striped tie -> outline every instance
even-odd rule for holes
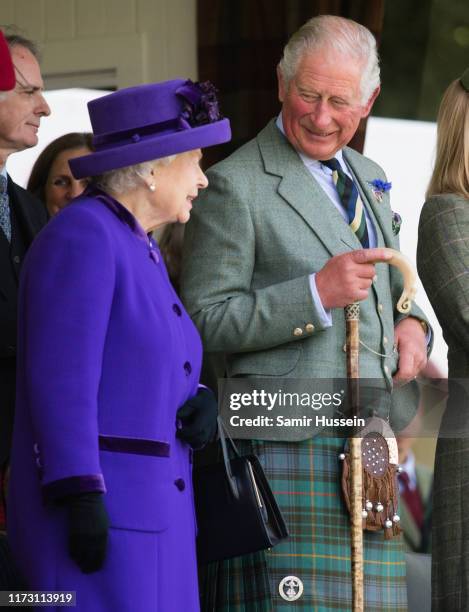
[[[10,216],[9,197],[7,191],[7,179],[4,175],[0,174],[0,227],[3,231],[9,243],[11,240],[11,221]]]
[[[335,185],[341,202],[347,214],[350,226],[353,232],[354,232],[364,248],[369,248],[369,241],[365,214],[363,204],[359,196],[357,188],[354,182],[348,175],[344,173],[337,159],[334,158],[320,162],[332,170],[332,178]]]

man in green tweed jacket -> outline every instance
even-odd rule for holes
[[[384,263],[370,264],[371,260],[386,261],[380,247],[399,247],[394,231],[385,174],[379,166],[346,146],[354,134],[361,118],[367,116],[379,92],[379,72],[375,41],[368,29],[341,17],[323,16],[311,19],[289,41],[278,70],[281,113],[250,142],[208,172],[210,186],[197,202],[185,238],[182,292],[187,308],[202,334],[205,350],[218,376],[278,377],[298,379],[346,378],[344,305],[361,301],[361,338],[366,346],[360,357],[361,376],[379,381],[390,391],[393,377],[405,382],[414,378],[426,362],[428,335],[424,316],[415,305],[407,318],[394,310],[403,286],[399,274]],[[202,609],[232,612],[349,610],[351,606],[350,526],[340,489],[340,460],[345,440],[318,435],[299,428],[279,436],[279,429],[261,428],[238,431],[242,449],[258,453],[289,526],[291,538],[269,551],[212,564],[206,570],[202,593]],[[382,533],[365,533],[365,604],[367,612],[406,610],[405,567],[400,541],[385,541]],[[345,173],[349,182],[345,192],[357,190],[364,209],[356,202],[352,218],[340,198],[334,179]],[[287,576],[295,576],[293,590],[284,584]]]

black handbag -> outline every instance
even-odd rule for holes
[[[221,462],[194,468],[193,479],[198,529],[197,546],[198,561],[202,563],[226,559],[271,548],[288,536],[288,531],[284,520],[259,461],[255,455],[241,456],[219,417],[218,422],[218,429],[223,458]],[[227,443],[228,439],[235,456],[230,459]]]

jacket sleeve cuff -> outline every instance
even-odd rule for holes
[[[105,493],[106,489],[103,477],[100,473],[95,475],[75,476],[53,481],[42,486],[42,494],[44,503],[49,504],[67,496],[72,495],[94,492]]]

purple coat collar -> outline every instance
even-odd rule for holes
[[[124,205],[104,191],[94,186],[87,188],[83,194],[84,197],[93,198],[102,202],[122,221],[129,227],[132,232],[138,239],[142,240],[149,249],[151,258],[158,264],[161,254],[155,241],[150,234],[147,234],[134,216]]]

